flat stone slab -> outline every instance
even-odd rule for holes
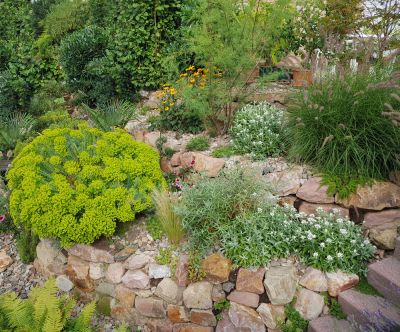
[[[323,316],[318,318],[311,321],[310,321],[307,332],[355,332],[354,328],[352,327],[348,321],[344,320],[338,320],[337,318],[330,316]]]
[[[398,331],[400,327],[400,309],[395,306],[383,298],[364,294],[353,290],[348,290],[340,293],[338,299],[344,313],[347,313],[348,319],[353,320],[357,323],[362,331]]]
[[[300,188],[297,193],[297,197],[305,201],[312,203],[324,203],[328,204],[330,203],[334,203],[334,196],[328,193],[328,187],[321,184],[323,178],[317,177],[313,177],[306,181]]]
[[[367,273],[368,282],[382,294],[386,298],[393,303],[400,306],[400,261],[393,257],[390,257],[383,260],[374,263],[369,265],[368,274]]]

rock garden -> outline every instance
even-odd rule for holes
[[[39,0],[32,2],[6,0],[0,3],[0,230],[0,331],[56,332],[60,331],[227,332],[393,332],[400,331],[400,86],[398,19],[400,3],[394,1],[385,6],[375,6],[368,1],[299,0],[247,1],[218,0],[168,1]]]

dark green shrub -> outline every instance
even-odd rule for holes
[[[228,157],[234,156],[235,154],[239,154],[235,149],[234,147],[229,145],[230,146],[225,146],[217,148],[212,152],[212,156],[217,158]]]
[[[43,27],[41,23],[42,20],[46,17],[49,12],[52,5],[59,3],[62,0],[37,0],[33,2],[32,3],[32,12],[31,21],[37,37],[38,36],[43,32]]]
[[[28,112],[35,116],[39,116],[44,114],[50,111],[54,111],[61,108],[65,103],[63,96],[65,92],[65,87],[60,83],[54,80],[47,82],[35,93],[30,101]]]
[[[298,311],[294,308],[292,304],[289,304],[285,305],[285,314],[287,318],[285,322],[278,322],[278,325],[280,329],[284,332],[302,332],[306,331],[309,322],[302,317]]]
[[[18,228],[17,243],[17,250],[22,262],[26,264],[33,262],[36,257],[36,248],[39,242],[39,237],[28,228]]]
[[[384,103],[390,104],[394,109],[399,109],[400,101],[392,96],[399,91],[393,83],[384,83],[388,78],[381,74],[373,75],[357,74],[359,75],[347,75],[343,78],[328,79],[310,87],[304,95],[299,93],[296,97],[295,103],[290,109],[289,129],[290,133],[290,157],[310,163],[322,172],[332,173],[340,177],[357,178],[386,178],[391,170],[399,169],[400,128],[381,114],[388,110]]]
[[[14,149],[18,142],[20,142],[28,138],[33,135],[33,131],[35,127],[36,121],[32,116],[28,114],[19,113],[15,113],[8,116],[0,118],[0,151],[5,151]]]
[[[8,184],[11,191],[10,200],[10,213],[15,224],[32,230],[41,237],[59,238],[64,246],[76,243],[91,243],[102,235],[111,236],[115,231],[117,222],[126,222],[134,220],[136,215],[152,206],[151,194],[154,189],[166,186],[159,164],[159,156],[152,148],[145,144],[134,141],[129,134],[121,130],[106,133],[94,128],[83,126],[77,130],[65,128],[46,130],[23,148],[14,160],[11,169],[7,174]]]
[[[208,149],[210,144],[209,145],[209,140],[207,137],[203,136],[193,137],[187,144],[186,147],[187,150],[192,151],[204,151]]]
[[[161,112],[160,115],[152,119],[151,120],[151,127],[155,129],[163,130],[168,131],[168,130],[186,133],[186,132],[196,134],[204,130],[204,125],[202,120],[200,116],[193,112],[185,110],[181,108],[177,108],[165,112]]]

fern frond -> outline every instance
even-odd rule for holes
[[[82,332],[91,331],[90,326],[90,322],[92,317],[95,312],[96,307],[96,303],[97,302],[93,301],[92,302],[85,306],[83,310],[81,312],[78,318],[76,318],[74,326],[75,327],[74,331],[79,332],[77,331]]]

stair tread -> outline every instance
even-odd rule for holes
[[[357,323],[361,325],[363,329],[372,328],[378,331],[397,331],[400,327],[400,309],[385,299],[377,296],[367,295],[351,289],[343,292],[339,294],[339,302],[343,311],[347,314],[349,319],[353,320]]]
[[[316,319],[310,321],[308,328],[308,332],[328,332],[326,331],[333,332],[355,332],[355,329],[351,326],[349,322],[345,320],[339,320],[332,316],[328,315],[326,316],[322,316]]]

